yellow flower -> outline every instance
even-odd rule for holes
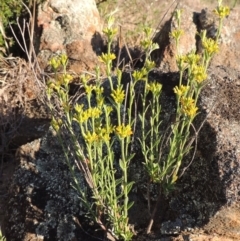
[[[103,106],[104,102],[104,97],[100,96],[97,96],[96,99],[98,108],[102,108],[100,107]]]
[[[150,61],[149,59],[146,59],[145,64],[146,69],[148,72],[153,69],[154,69],[156,65],[154,61]]]
[[[170,37],[171,37],[178,41],[180,38],[184,33],[184,31],[180,29],[176,29],[174,30],[170,33]]]
[[[95,91],[98,96],[101,95],[102,95],[103,91],[104,91],[103,87],[99,87],[99,86],[95,88]]]
[[[188,91],[189,90],[189,86],[180,85],[179,87],[177,86],[173,89],[175,94],[179,97],[185,96],[185,95]]]
[[[80,79],[84,85],[85,86],[86,86],[88,82],[91,78],[89,75],[84,74],[80,76]]]
[[[140,45],[146,50],[150,48],[152,44],[152,40],[150,39],[145,39],[140,41]]]
[[[54,57],[50,59],[49,63],[54,70],[56,71],[60,65],[61,64],[60,60],[56,57]]]
[[[109,117],[110,114],[113,110],[114,109],[110,106],[106,106],[106,112]]]
[[[110,37],[110,39],[115,36],[118,30],[117,28],[112,28],[106,27],[108,28],[103,29],[103,33],[107,35],[109,39]]]
[[[146,68],[142,68],[141,70],[135,70],[132,75],[135,81],[136,82],[140,80],[147,80],[147,76],[148,72]]]
[[[81,123],[86,122],[89,118],[89,112],[88,111],[84,111],[84,113],[83,111],[81,115],[79,115],[79,123]]]
[[[100,62],[102,62],[106,64],[110,61],[114,60],[116,58],[115,54],[111,53],[105,53],[107,54],[103,53],[99,58]]]
[[[125,97],[125,93],[124,92],[121,88],[121,87],[118,86],[116,90],[113,90],[111,95],[116,103],[121,104],[123,101]]]
[[[195,79],[198,84],[199,82],[199,84],[203,82],[207,77],[206,71],[204,67],[202,66],[194,66],[193,70],[192,71],[192,75],[193,79]]]
[[[92,133],[88,131],[87,134],[84,135],[85,140],[89,143],[87,144],[92,144],[93,142],[97,142],[99,138],[98,139],[98,135],[94,132]]]
[[[182,97],[181,100],[181,108],[183,113],[187,115],[187,116],[191,118],[195,117],[196,114],[198,109],[195,105],[195,103],[194,99],[193,99],[189,97]]]
[[[63,54],[61,55],[59,60],[62,65],[65,66],[67,65],[68,58],[66,54]]]
[[[180,71],[187,67],[187,63],[186,65],[187,61],[187,56],[185,55],[177,55],[176,59],[177,65]]]
[[[161,93],[162,85],[158,83],[154,82],[151,82],[153,83],[149,83],[147,86],[147,89],[152,92],[153,95],[157,96]]]
[[[89,118],[99,118],[101,114],[101,110],[100,109],[96,107],[90,108],[84,111],[83,109],[83,105],[76,105],[75,107],[75,111],[77,112],[74,116],[74,120],[78,122],[80,124],[84,122],[88,121]]]
[[[59,76],[57,81],[59,85],[65,85],[65,86],[69,84],[69,82],[71,82],[73,78],[74,77],[69,74],[61,74],[63,75]]]
[[[214,40],[210,38],[205,38],[202,42],[202,44],[204,48],[210,56],[211,55],[215,53],[218,52],[219,48],[218,43]]]
[[[60,119],[56,119],[53,117],[51,121],[51,125],[56,132],[58,132],[60,128],[62,125],[62,120]]]
[[[191,66],[195,66],[193,65],[198,64],[201,58],[200,55],[194,53],[194,51],[193,51],[189,53],[188,53],[186,57],[186,62]]]
[[[75,107],[75,111],[78,113],[82,113],[83,109],[83,104],[79,105],[80,104],[76,104]]]
[[[99,139],[104,141],[105,142],[109,142],[110,140],[110,135],[113,131],[114,129],[111,125],[110,127],[100,128],[98,131],[98,133]]]
[[[227,6],[221,6],[221,5],[217,7],[218,8],[214,10],[214,12],[217,16],[218,14],[218,17],[222,19],[226,17],[230,14],[230,8]]]
[[[131,135],[132,133],[131,127],[130,125],[126,125],[126,127],[123,123],[122,125],[116,127],[116,132],[120,139],[121,138],[125,138]]]
[[[75,108],[74,108],[76,112],[74,115],[74,120],[79,123],[79,124],[84,122],[87,116],[86,115],[84,110],[83,109],[83,104],[79,105],[80,104],[76,104]],[[85,119],[82,118],[84,117]]]
[[[91,108],[90,108],[86,111],[87,113],[88,118],[99,118],[101,114],[101,110],[99,108],[95,107]]]
[[[84,87],[87,95],[90,95],[91,93],[95,88],[95,86],[91,85],[85,85]]]

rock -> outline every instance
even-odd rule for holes
[[[240,60],[239,51],[240,53],[240,26],[236,24],[236,23],[240,21],[240,6],[237,6],[237,7],[231,10],[229,17],[225,19],[223,24],[223,28],[220,40],[220,50],[214,57],[212,61],[213,66],[222,65],[233,69],[240,70],[239,62]]]
[[[92,71],[92,73],[98,64],[103,72],[104,66],[99,61],[96,55],[96,51],[95,53],[91,44],[90,44],[88,40],[78,40],[66,45],[66,52],[69,59],[69,65],[68,70],[73,72],[79,74],[85,71]],[[97,43],[96,46],[98,46]]]
[[[196,33],[206,29],[208,37],[215,37],[218,24],[219,26],[218,20],[212,11],[215,7],[209,8],[199,9],[199,5],[192,2],[193,3],[180,3],[177,7],[177,9],[183,9],[181,20],[181,28],[184,32],[184,35],[180,38],[180,42],[179,44],[180,48],[179,52],[182,54],[186,54],[192,50],[197,50],[200,45],[199,38],[196,37]],[[240,27],[236,23],[240,21],[240,7],[238,6],[231,10],[230,14],[223,22],[223,27],[219,42],[220,44],[219,48],[220,50],[214,57],[211,64],[215,66],[220,65],[235,69],[240,70],[239,64],[240,39]],[[153,53],[153,58],[161,69],[165,72],[173,72],[178,71],[175,58],[177,54],[175,43],[169,36],[169,33],[176,28],[176,22],[172,15],[167,22],[164,24],[162,29],[154,36],[154,41],[158,43],[161,48]]]
[[[169,37],[169,34],[177,28],[177,23],[175,19],[172,14],[170,19],[164,24],[163,28],[158,32],[154,38],[154,42],[158,43],[159,49],[154,52],[153,57],[159,67],[165,72],[177,72],[178,70],[176,63],[176,59],[177,51],[176,47],[175,40]],[[194,22],[194,13],[192,9],[185,4],[179,3],[175,9],[171,9],[174,11],[178,9],[183,11],[181,17],[181,28],[185,34],[180,38],[179,45],[179,53],[184,55],[195,49],[196,49],[196,39],[195,33],[196,35],[197,28]]]
[[[42,67],[45,68],[48,64],[49,58],[54,54],[65,53],[69,54],[69,58],[75,60],[72,69],[70,63],[70,70],[77,70],[78,73],[84,70],[87,65],[88,69],[93,70],[97,61],[97,55],[101,54],[103,42],[101,37],[102,29],[102,23],[94,0],[83,0],[79,1],[75,0],[74,1],[66,0],[65,1],[59,0],[49,0],[40,4],[38,10],[38,17],[37,15],[39,33],[41,28],[40,50],[38,57]]]
[[[47,240],[51,241],[56,240],[60,241],[75,240],[77,234],[82,237],[79,233],[80,228],[76,222],[75,216],[79,217],[81,213],[81,204],[75,191],[71,186],[71,180],[68,168],[61,160],[64,156],[61,148],[50,131],[46,139],[39,139],[25,145],[18,149],[16,157],[20,164],[13,177],[12,185],[9,187],[11,195],[8,202],[9,206],[6,216],[5,228],[6,236],[8,240],[16,241]]]

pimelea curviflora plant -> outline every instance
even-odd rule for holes
[[[204,50],[202,55],[197,54],[193,51],[186,55],[177,54],[176,59],[180,74],[179,85],[173,89],[176,96],[176,120],[171,127],[171,133],[167,141],[164,145],[168,145],[168,154],[162,157],[159,151],[164,140],[160,129],[161,121],[160,117],[161,109],[159,98],[162,90],[162,85],[154,81],[149,82],[148,74],[155,67],[155,63],[151,60],[151,52],[159,47],[151,41],[151,29],[145,28],[145,39],[141,41],[141,45],[146,55],[144,66],[140,69],[132,71],[131,78],[126,91],[122,83],[122,72],[118,67],[113,73],[112,62],[116,57],[111,51],[111,44],[117,32],[114,26],[114,18],[110,15],[107,26],[104,30],[108,40],[107,53],[101,55],[99,59],[106,67],[105,74],[109,83],[111,93],[109,97],[105,97],[100,71],[97,66],[96,71],[95,83],[91,84],[87,75],[81,76],[82,84],[85,90],[84,101],[75,103],[69,96],[69,84],[72,80],[72,76],[68,74],[66,68],[68,60],[66,55],[51,59],[50,63],[55,73],[54,78],[49,81],[47,89],[47,94],[49,101],[49,106],[52,111],[53,116],[51,124],[56,132],[65,154],[67,164],[72,175],[74,188],[78,191],[80,199],[85,205],[88,217],[98,224],[110,240],[119,240],[130,241],[135,233],[130,225],[128,211],[134,203],[129,201],[129,194],[134,183],[129,180],[128,171],[130,163],[134,156],[132,145],[137,118],[141,121],[142,132],[139,138],[144,158],[143,164],[149,177],[149,183],[155,183],[159,185],[159,194],[169,192],[174,186],[179,177],[179,172],[183,159],[190,152],[192,141],[190,130],[194,119],[198,113],[197,103],[199,95],[207,77],[207,68],[212,57],[218,50],[218,43],[223,17],[229,14],[229,7],[222,7],[220,0],[215,12],[220,18],[219,30],[216,40],[208,39],[205,32],[200,33]],[[143,81],[144,89],[141,95],[143,109],[137,114],[133,109],[136,93],[136,84]],[[181,28],[181,10],[177,10],[175,14],[179,27],[169,35],[175,39],[178,50],[179,40],[183,32]],[[150,190],[149,194],[149,202],[150,221],[146,232],[150,233],[158,203],[152,210],[150,203]],[[187,84],[183,84],[183,72],[187,71]],[[79,173],[80,172],[85,181],[85,185],[82,185]],[[146,121],[149,117],[150,129],[146,129]],[[63,66],[63,71],[60,75],[58,69]],[[115,153],[116,147],[120,150],[119,155]],[[150,94],[152,96],[150,100],[146,100]]]
[[[133,183],[128,180],[128,167],[130,162],[134,155],[130,151],[131,137],[133,133],[132,127],[133,121],[130,115],[126,118],[123,118],[123,104],[126,97],[126,94],[121,83],[122,75],[121,70],[117,70],[117,82],[115,87],[113,82],[112,61],[117,57],[110,52],[112,40],[118,31],[113,27],[114,19],[111,15],[108,20],[108,25],[104,31],[108,39],[108,51],[100,56],[99,60],[105,64],[106,68],[106,75],[111,88],[110,103],[112,104],[107,104],[103,93],[102,81],[100,78],[99,68],[96,68],[96,77],[94,85],[88,83],[89,76],[80,76],[85,90],[85,97],[87,103],[71,105],[69,94],[69,81],[71,81],[71,76],[66,73],[67,57],[64,55],[50,60],[50,64],[55,72],[55,78],[49,82],[47,92],[49,100],[54,96],[56,96],[62,110],[64,117],[60,117],[53,114],[52,125],[54,129],[57,133],[64,150],[66,160],[75,182],[74,186],[77,190],[81,199],[87,208],[88,216],[98,224],[107,233],[107,237],[112,240],[124,240],[128,241],[132,239],[133,232],[128,223],[128,210],[134,204],[129,199],[128,195],[131,190]],[[77,179],[75,167],[70,162],[70,149],[76,159],[75,163],[79,171],[83,173],[86,182],[91,191],[91,197],[89,198]],[[134,98],[133,86],[131,85],[129,90],[131,94],[129,108],[124,110],[131,113],[131,108]],[[70,135],[70,144],[65,143],[63,134],[67,131]],[[118,146],[120,150],[120,156],[118,159],[113,150],[114,146]],[[117,120],[114,124],[110,117],[112,112],[116,114]],[[73,127],[73,123],[77,124],[80,133],[76,133]],[[63,66],[63,74],[58,75],[57,71],[60,66]],[[50,103],[50,107],[54,114],[55,107]],[[79,134],[83,140],[83,146],[79,141]],[[116,174],[118,168],[119,174]]]
[[[153,93],[153,97],[152,103],[143,111],[142,120],[145,120],[145,110],[151,106],[152,110],[151,109],[152,114],[150,118],[151,130],[147,132],[144,128],[144,121],[142,121],[143,125],[143,135],[142,140],[146,140],[146,136],[150,136],[150,143],[143,142],[142,146],[143,153],[145,157],[145,165],[149,175],[149,181],[153,183],[159,183],[159,197],[154,209],[151,212],[150,205],[150,197],[149,200],[149,209],[151,213],[150,221],[147,229],[147,233],[150,233],[154,218],[161,196],[161,192],[165,193],[173,189],[175,183],[182,174],[179,174],[183,159],[190,151],[193,140],[190,136],[190,127],[196,132],[192,123],[198,112],[197,102],[201,91],[205,84],[205,80],[207,79],[207,71],[210,61],[213,56],[219,49],[218,42],[222,27],[223,18],[229,15],[229,7],[221,5],[221,1],[218,1],[218,7],[214,11],[219,17],[219,24],[216,39],[206,38],[206,30],[200,33],[203,49],[203,53],[200,55],[195,53],[197,50],[193,50],[189,53],[185,55],[177,54],[176,59],[180,74],[179,85],[174,88],[174,92],[176,95],[177,104],[175,121],[171,126],[171,134],[169,137],[169,149],[168,154],[165,160],[161,156],[160,152],[162,144],[161,141],[161,136],[159,133],[159,127],[160,123],[158,119],[159,111],[160,108],[158,103],[154,98],[160,92]],[[184,33],[181,27],[181,18],[182,10],[178,9],[175,13],[175,17],[177,21],[177,27],[174,31],[170,33],[170,37],[175,40],[177,51],[179,50],[179,40]],[[183,85],[183,75],[186,70],[187,72],[187,83]],[[152,89],[150,88],[145,88],[145,93]]]

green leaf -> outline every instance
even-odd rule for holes
[[[125,168],[125,164],[123,160],[121,158],[119,161],[119,165],[122,170],[125,170],[126,166]]]
[[[127,207],[128,211],[134,204],[133,200],[132,202],[128,203]]]
[[[128,193],[131,191],[132,187],[135,182],[133,181],[131,182],[126,185],[127,190],[127,194]]]
[[[135,153],[133,153],[127,158],[127,162],[129,162],[135,155]]]
[[[123,179],[121,178],[117,179],[115,181],[116,184],[116,187],[121,184]]]

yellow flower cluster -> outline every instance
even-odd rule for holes
[[[195,54],[194,52],[191,52],[186,55],[179,55],[176,57],[176,61],[179,68],[181,70],[185,69],[188,65],[192,66],[198,64],[201,58],[199,54]]]
[[[111,126],[107,128],[106,127],[104,128],[100,128],[98,132],[99,140],[101,140],[105,142],[109,142],[110,140],[110,134],[114,131],[114,127]]]
[[[116,134],[118,135],[120,139],[125,138],[131,135],[132,133],[131,127],[130,125],[126,125],[126,127],[123,123],[122,125],[117,126],[115,130],[116,130]]]
[[[195,102],[193,98],[187,97],[182,97],[180,101],[181,102],[181,106],[182,112],[186,115],[191,118],[195,117],[196,114],[198,109],[195,104]]]
[[[147,85],[147,89],[152,92],[152,94],[156,96],[160,95],[162,87],[162,85],[160,83],[152,82]]]
[[[57,70],[60,65],[60,61],[56,58],[51,58],[49,62],[49,63],[54,70]]]
[[[217,16],[218,14],[218,17],[222,19],[226,17],[230,14],[230,8],[227,6],[221,6],[221,5],[217,7],[218,8],[214,10],[214,12]]]
[[[66,66],[67,64],[68,58],[66,54],[62,54],[59,59],[61,65]]]
[[[199,54],[195,54],[194,51],[189,53],[186,55],[186,61],[185,59],[186,63],[187,63],[191,66],[193,66],[199,63],[199,62],[201,58]]]
[[[88,84],[84,85],[85,90],[87,95],[89,95],[93,92],[92,91],[96,89],[96,86],[90,85],[86,85]]]
[[[146,59],[145,63],[145,67],[148,73],[150,71],[154,68],[155,68],[156,65],[154,61],[150,61],[149,59]]]
[[[175,94],[180,98],[180,97],[185,96],[188,91],[190,87],[188,86],[180,85],[180,87],[177,86],[173,89]]]
[[[68,58],[66,54],[62,54],[61,56],[57,57],[52,57],[49,62],[50,66],[54,69],[55,72],[62,64],[62,66],[66,66],[67,64]]]
[[[120,104],[122,103],[125,97],[125,94],[123,90],[122,91],[122,87],[118,86],[116,90],[113,90],[111,95],[113,98],[115,102],[115,103]]]
[[[114,130],[113,126],[108,128],[98,128],[97,131],[92,133],[89,130],[84,136],[84,137],[88,144],[92,144],[97,142],[104,141],[106,143],[110,141],[110,135]]]
[[[98,141],[98,136],[95,132],[91,133],[92,132],[88,131],[87,134],[84,135],[85,140],[89,143],[87,144],[91,144]]]
[[[53,93],[56,92],[57,92],[58,97],[59,97],[62,104],[68,102],[68,94],[69,82],[71,82],[73,78],[71,75],[67,74],[62,74],[58,76],[56,76],[56,80],[50,79],[47,84],[47,94],[49,99],[50,99]]]
[[[184,31],[180,29],[176,29],[174,30],[170,33],[170,37],[171,37],[178,41],[180,38],[184,33]]]
[[[100,109],[103,105],[104,103],[104,97],[100,95],[98,96],[98,94],[96,97],[97,105]]]
[[[214,40],[210,38],[204,38],[202,42],[202,44],[204,48],[208,53],[210,55],[211,55],[219,51],[219,47],[217,42]]]
[[[60,78],[57,79],[57,83],[60,85],[67,85],[73,80],[73,76],[72,76],[69,74],[64,74],[58,77]]]
[[[186,55],[177,55],[176,58],[176,62],[178,67],[180,71],[184,70],[187,66],[186,61]]]
[[[61,127],[63,123],[61,119],[56,119],[53,117],[51,121],[51,125],[56,132],[58,132]]]
[[[108,64],[108,62],[114,60],[116,58],[115,54],[111,53],[105,53],[107,54],[103,53],[99,58],[100,62],[102,62],[106,64]]]
[[[136,82],[140,80],[147,80],[147,76],[148,72],[146,68],[142,68],[141,70],[135,70],[132,75],[135,81]]]
[[[151,47],[152,43],[151,39],[145,39],[140,41],[140,45],[146,50]]]
[[[101,111],[99,108],[95,107],[90,108],[86,110],[83,110],[83,105],[76,105],[75,108],[76,114],[74,116],[74,120],[78,122],[78,123],[82,123],[86,122],[89,118],[99,118],[102,112]]]
[[[108,17],[107,24],[107,26],[104,30],[103,28],[103,33],[107,35],[109,39],[112,39],[116,34],[118,30],[116,29],[118,28],[113,28],[113,25],[115,21],[115,19],[112,15]]]
[[[207,76],[205,68],[203,66],[199,66],[195,65],[193,68],[192,73],[192,77],[196,82],[200,84],[201,83],[207,78]]]

